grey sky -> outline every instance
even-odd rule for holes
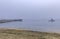
[[[53,18],[60,18],[60,0],[0,0],[0,17],[1,19],[8,18],[17,18],[30,19],[35,19],[48,18],[52,17]]]

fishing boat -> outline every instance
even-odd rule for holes
[[[48,21],[50,22],[54,22],[56,21],[52,18]]]

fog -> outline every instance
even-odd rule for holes
[[[0,19],[21,19],[19,18],[26,19],[47,19],[51,18],[60,19],[60,0],[0,0]]]

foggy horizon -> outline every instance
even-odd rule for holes
[[[60,10],[59,12],[60,8],[60,1],[59,3],[60,0],[0,0],[0,19],[13,19],[17,18],[18,20],[19,18],[26,19],[50,19],[48,18],[60,19]]]

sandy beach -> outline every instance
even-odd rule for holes
[[[60,34],[56,33],[43,32],[34,31],[30,30],[23,30],[15,29],[11,29],[1,28],[0,31],[0,39],[60,39]]]

